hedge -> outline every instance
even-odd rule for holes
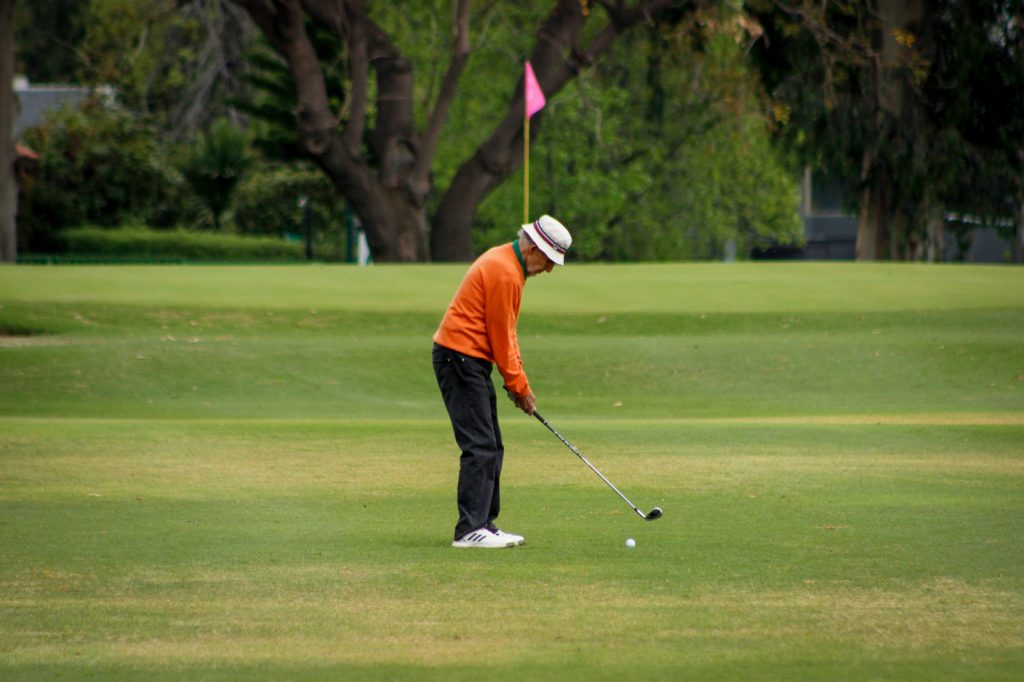
[[[112,229],[93,227],[83,227],[62,231],[63,252],[57,255],[27,254],[18,260],[22,262],[275,262],[299,261],[304,258],[303,244],[295,242],[288,242],[278,238],[242,236],[181,230],[155,230],[131,227]]]

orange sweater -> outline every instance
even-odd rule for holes
[[[472,264],[455,294],[433,339],[438,344],[466,355],[484,359],[497,365],[507,387],[517,396],[525,396],[531,392],[521,360],[516,329],[523,287],[526,281],[525,270],[513,243],[490,248]]]

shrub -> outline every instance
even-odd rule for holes
[[[184,149],[178,161],[178,168],[190,186],[195,196],[199,198],[210,211],[214,229],[220,232],[223,213],[229,208],[235,190],[254,160],[249,148],[248,135],[225,119],[219,119],[213,123],[208,131],[200,136],[189,146]]]
[[[312,218],[319,232],[331,233],[342,229],[344,222],[344,203],[330,182],[321,171],[307,166],[270,166],[252,174],[241,183],[235,198],[234,223],[239,232],[245,234],[282,235],[302,232],[303,212],[298,200],[304,197],[308,199]]]
[[[183,196],[181,180],[163,160],[152,129],[128,113],[108,106],[101,99],[89,98],[77,109],[65,109],[50,115],[45,123],[25,133],[25,143],[40,154],[39,163],[23,189],[19,209],[19,227],[21,246],[27,250],[48,251],[57,245],[56,232],[64,228],[86,224],[112,226],[129,222],[168,225],[180,222],[187,213],[188,203]]]
[[[234,201],[234,224],[239,233],[299,237],[303,234],[307,217],[314,235],[312,246],[317,259],[342,260],[346,257],[347,244],[345,203],[322,172],[308,165],[299,165],[266,167],[248,176],[240,185]],[[304,209],[299,205],[302,198],[308,199]]]
[[[90,226],[63,231],[62,236],[66,260],[99,262],[104,261],[195,262],[279,262],[300,260],[303,256],[301,245],[267,237],[250,237],[181,230],[151,230],[140,227],[130,227],[111,229]]]

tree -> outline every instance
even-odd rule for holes
[[[822,2],[818,0],[754,0],[748,3],[766,30],[756,53],[769,90],[778,102],[786,137],[799,148],[805,161],[835,177],[844,178],[858,216],[857,259],[938,259],[943,251],[945,216],[952,211],[988,218],[1013,215],[1024,172],[1019,142],[1024,131],[1019,113],[1024,105],[1024,52],[1021,48],[1022,0],[967,3],[954,0],[875,0],[871,2]]]
[[[289,163],[300,162],[309,165],[308,157],[299,139],[295,104],[296,92],[287,64],[265,41],[257,40],[243,57],[248,67],[240,76],[245,86],[245,96],[230,98],[228,104],[248,117],[250,131],[253,135],[253,144],[267,160]],[[340,111],[345,107],[345,96],[349,83],[344,61],[337,57],[345,52],[344,42],[335,34],[309,24],[308,29],[314,50],[323,67],[325,85],[330,109]]]
[[[734,253],[741,259],[758,246],[800,243],[802,236],[795,172],[771,138],[769,110],[756,71],[749,66],[746,52],[756,28],[743,14],[726,5],[707,5],[697,9],[674,9],[622,36],[601,61],[584,71],[545,108],[544,133],[532,151],[530,200],[533,213],[550,212],[576,227],[571,255],[584,261],[720,259]],[[494,190],[476,211],[474,244],[479,251],[508,238],[509,217],[522,215],[522,175]],[[455,108],[453,124],[465,125],[459,108]]]
[[[89,97],[75,109],[62,109],[50,114],[42,124],[28,130],[24,136],[25,143],[40,155],[31,182],[23,188],[19,226],[19,245],[28,251],[47,252],[60,247],[59,231],[65,228],[89,224],[104,227],[115,227],[127,222],[165,227],[177,223],[187,207],[183,182],[165,161],[158,145],[160,136],[155,129],[128,111],[112,106],[102,97]]]
[[[14,0],[0,0],[0,262],[15,262],[17,254],[16,216],[17,212],[17,183],[15,173],[15,145],[14,134],[16,111],[16,106],[13,88],[14,64]]]
[[[1024,109],[1024,0],[1001,0],[985,3],[963,3],[952,0],[935,0],[934,9],[943,20],[934,23],[936,54],[925,87],[925,98],[931,103],[932,123],[939,133],[932,145],[957,172],[947,174],[943,194],[946,205],[954,214],[967,215],[995,227],[1014,243],[1013,260],[1024,263],[1024,118],[1021,114]]]
[[[392,39],[367,14],[363,0],[231,0],[246,9],[272,45],[287,62],[295,86],[299,136],[304,150],[325,172],[362,221],[376,261],[469,260],[474,254],[471,230],[473,216],[480,202],[519,167],[522,157],[522,81],[520,76],[511,92],[504,116],[495,124],[490,135],[459,168],[448,188],[443,192],[431,219],[427,214],[433,191],[432,168],[439,138],[471,53],[469,0],[454,2],[453,39],[449,63],[435,99],[418,128],[414,110],[413,65]],[[596,27],[589,26],[594,11],[589,0],[558,0],[534,33],[534,43],[528,57],[546,94],[551,97],[607,51],[623,32],[679,3],[672,0],[642,0],[592,3],[604,9],[604,22]],[[307,20],[338,35],[345,45],[350,83],[342,112],[330,108],[322,67],[307,28]],[[536,125],[543,119],[543,112],[534,119]]]
[[[44,2],[23,2],[17,6],[14,20],[18,50],[17,59],[17,72],[26,75],[30,81],[43,83],[68,82],[74,80],[80,60],[79,46],[85,31],[85,19],[88,3],[77,0],[48,0]]]
[[[235,190],[254,160],[249,150],[249,139],[245,132],[237,128],[225,119],[217,119],[207,132],[201,135],[185,149],[178,163],[180,171],[190,185],[194,193],[210,211],[214,230],[220,231],[222,226],[222,216],[229,206]]]
[[[164,0],[90,0],[84,15],[84,34],[77,49],[76,73],[83,82],[95,85],[116,85],[120,103],[136,112],[147,114],[175,140],[189,139],[218,118],[226,117],[237,123],[240,119],[227,101],[242,94],[243,55],[257,32],[243,10],[222,0],[183,0],[177,4]]]
[[[15,18],[17,71],[36,83],[77,83],[115,88],[119,102],[137,113],[149,116],[172,140],[188,139],[222,116],[239,123],[237,112],[232,109],[227,99],[242,96],[243,53],[258,33],[244,10],[224,0],[50,0],[19,3]]]

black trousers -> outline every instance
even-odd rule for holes
[[[496,393],[491,379],[492,365],[485,360],[464,355],[434,343],[432,355],[434,372],[452,425],[457,445],[461,449],[460,468],[457,489],[458,520],[455,527],[454,538],[458,539],[467,533],[493,522],[500,512],[500,478],[504,449],[498,421]]]

